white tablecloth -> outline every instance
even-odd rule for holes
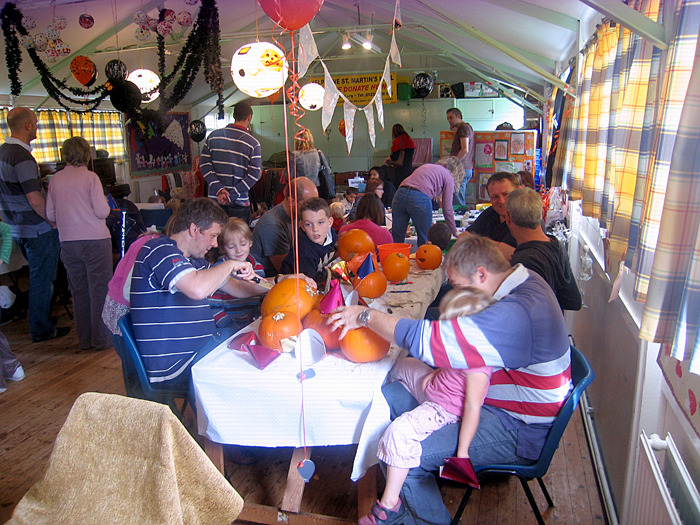
[[[377,443],[389,422],[389,409],[381,392],[386,376],[396,359],[405,352],[393,344],[386,358],[376,362],[359,364],[346,360],[339,351],[330,352],[312,367],[316,376],[301,383],[297,378],[301,363],[291,354],[283,354],[263,370],[258,369],[250,355],[227,348],[227,340],[192,367],[192,372],[196,401],[199,433],[218,443],[269,447],[288,446],[295,447],[358,444],[352,475],[353,480],[359,479],[376,460]],[[420,273],[412,260],[412,271],[407,279],[413,285],[391,285],[386,293],[370,305],[374,308],[407,317],[421,318],[442,282],[442,269]],[[257,321],[242,331],[257,330]],[[389,293],[393,290],[405,290],[410,293]]]

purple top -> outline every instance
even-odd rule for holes
[[[453,176],[448,169],[440,165],[434,164],[423,164],[414,170],[412,174],[402,181],[401,186],[408,186],[417,189],[432,199],[442,196],[442,207],[445,220],[453,235],[457,233],[454,217],[453,206],[453,198],[455,185]]]

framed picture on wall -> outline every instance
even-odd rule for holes
[[[525,154],[525,133],[512,133],[510,137],[510,155],[521,155]]]
[[[509,140],[495,140],[494,153],[494,159],[498,161],[499,160],[503,161],[508,159]]]
[[[131,175],[135,177],[145,176],[176,171],[189,171],[191,166],[190,138],[188,133],[189,113],[170,112],[165,115],[163,129],[160,133],[154,129],[152,125],[129,122],[127,126]]]
[[[477,196],[479,201],[489,201],[490,199],[488,192],[487,185],[488,181],[490,177],[493,173],[489,172],[479,172],[477,181],[478,185],[478,192]]]

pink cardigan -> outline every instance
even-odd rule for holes
[[[49,221],[57,224],[60,241],[97,240],[110,238],[110,233],[104,220],[109,216],[110,209],[98,176],[83,166],[67,166],[52,176],[49,184],[46,202],[46,214]]]
[[[359,219],[341,227],[338,233],[340,237],[344,232],[354,229],[360,229],[368,233],[376,245],[390,243],[394,242],[391,233],[386,228],[382,227],[367,219]]]

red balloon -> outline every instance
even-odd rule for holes
[[[280,26],[291,31],[299,29],[308,23],[317,14],[325,0],[257,0],[264,12],[276,23]]]

